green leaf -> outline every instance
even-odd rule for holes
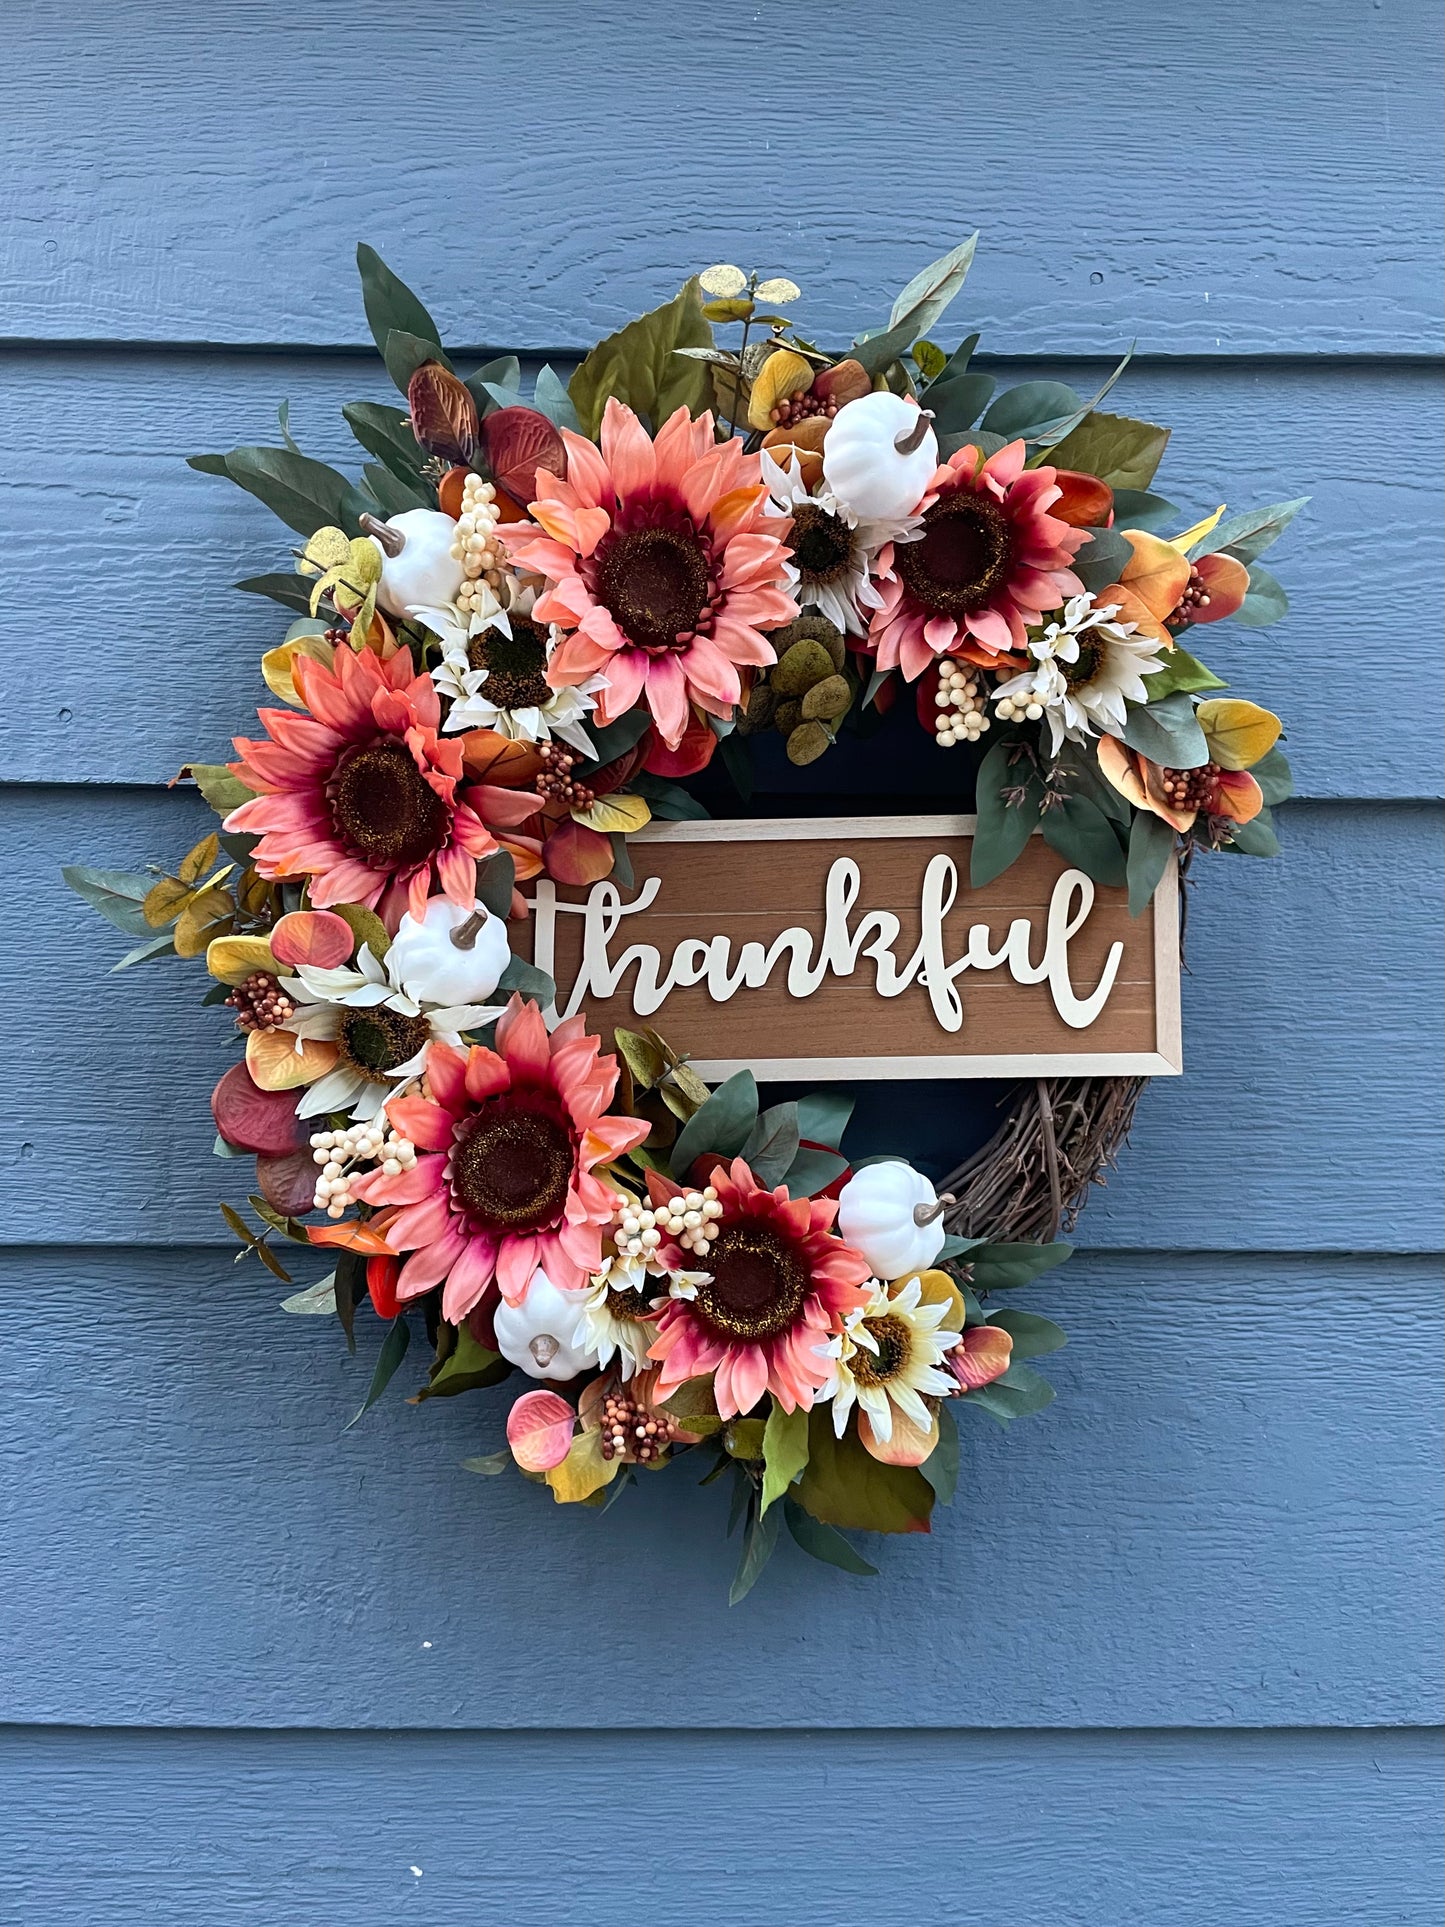
[[[760,1184],[770,1189],[783,1182],[799,1150],[799,1124],[796,1104],[785,1103],[770,1108],[759,1115],[740,1154],[749,1165]]]
[[[410,1344],[410,1330],[406,1315],[400,1314],[392,1322],[384,1338],[366,1397],[355,1415],[342,1430],[350,1430],[375,1403],[390,1382],[404,1359]]]
[[[1081,404],[1075,414],[1038,439],[1048,448],[1060,443],[1095,412],[1121,378],[1133,358],[1137,345],[1136,340],[1091,399]]]
[[[809,1092],[796,1102],[800,1137],[805,1142],[837,1150],[854,1108],[855,1099],[848,1091],[829,1091]]]
[[[1067,1342],[1067,1335],[1056,1323],[1037,1314],[1008,1307],[989,1312],[988,1323],[1008,1332],[1013,1341],[1012,1359],[1018,1361],[1049,1354],[1063,1347]]]
[[[757,1120],[759,1107],[756,1082],[750,1069],[736,1073],[719,1086],[680,1132],[672,1150],[671,1172],[680,1182],[685,1181],[692,1164],[699,1157],[713,1152],[728,1160],[739,1155]]]
[[[1000,394],[984,414],[982,427],[1011,441],[1019,438],[1035,441],[1079,411],[1083,400],[1071,386],[1051,381],[1033,381],[1016,385]],[[1062,466],[1079,466],[1061,461]]]
[[[764,1512],[791,1487],[805,1466],[809,1455],[809,1414],[800,1407],[788,1414],[774,1398],[765,1428],[762,1449],[765,1466],[761,1502]]]
[[[741,800],[745,805],[751,800],[754,789],[754,768],[749,739],[735,732],[721,738],[718,754]]]
[[[939,1249],[935,1262],[939,1263],[959,1257],[986,1241],[980,1238],[967,1238],[951,1233],[946,1235],[943,1245]]]
[[[990,1384],[962,1395],[965,1405],[976,1406],[1003,1424],[1039,1411],[1054,1401],[1055,1390],[1048,1380],[1025,1365],[1012,1365],[1003,1376]]]
[[[613,723],[605,727],[593,726],[591,730],[597,764],[601,766],[618,759],[636,744],[650,726],[651,716],[644,705],[626,712]]]
[[[503,1449],[488,1455],[468,1458],[459,1462],[460,1468],[480,1476],[491,1477],[504,1473],[513,1462],[512,1455],[509,1449]]]
[[[545,365],[539,370],[534,387],[533,406],[560,429],[565,428],[581,434],[581,424],[565,384],[549,365]]]
[[[515,862],[508,851],[500,850],[478,863],[476,897],[491,914],[505,920],[510,914],[515,882]]]
[[[1180,691],[1195,692],[1224,688],[1227,684],[1176,642],[1175,647],[1164,656],[1164,669],[1148,678],[1149,703],[1156,703],[1166,696]]]
[[[509,961],[498,982],[497,991],[507,995],[517,991],[525,998],[535,1000],[544,1010],[555,1001],[556,987],[552,977],[534,965],[514,955]]]
[[[365,906],[352,904],[338,904],[330,907],[351,927],[356,952],[364,945],[368,946],[377,962],[381,962],[389,951],[391,940],[378,914]]]
[[[70,865],[63,868],[61,874],[68,887],[83,898],[115,927],[128,936],[149,938],[153,933],[140,907],[155,883],[155,877],[146,873],[132,873],[83,865]]]
[[[979,1244],[966,1256],[975,1289],[984,1292],[1021,1287],[1063,1263],[1072,1255],[1074,1247],[1066,1242],[1057,1241],[1047,1244],[1011,1243]]]
[[[315,1283],[293,1294],[281,1302],[280,1309],[287,1314],[309,1316],[334,1314],[336,1302],[336,1282],[334,1271]]]
[[[942,379],[928,388],[925,398],[926,406],[933,410],[935,434],[962,434],[972,427],[989,404],[997,385],[993,377],[982,372]]]
[[[1114,828],[1097,804],[1080,795],[1070,795],[1043,813],[1042,832],[1045,842],[1068,862],[1105,887],[1123,888],[1126,882],[1126,856]]]
[[[995,743],[985,755],[976,779],[977,824],[972,848],[970,876],[973,889],[980,889],[1002,874],[1022,853],[1041,817],[1044,788],[1032,760],[1023,757],[1013,760],[1014,745],[1005,740]],[[1023,793],[1019,801],[1006,801],[1007,793],[1019,788]]]
[[[207,802],[218,815],[225,816],[251,799],[255,794],[225,766],[194,763],[186,766],[186,772],[195,782]]]
[[[785,1497],[783,1516],[791,1535],[800,1548],[812,1558],[857,1576],[878,1576],[878,1569],[861,1556],[845,1537],[833,1528],[815,1519],[793,1499]]]
[[[909,353],[925,382],[933,383],[947,366],[949,358],[935,343],[926,339],[920,339],[914,343]]]
[[[960,1449],[956,1423],[947,1401],[938,1408],[939,1440],[932,1453],[919,1469],[932,1487],[938,1504],[951,1504],[956,1491],[960,1466]]]
[[[359,492],[367,498],[369,510],[384,519],[418,508],[435,508],[432,492],[423,489],[420,483],[401,479],[383,465],[372,462],[364,465]]]
[[[1294,794],[1292,770],[1284,752],[1276,745],[1251,767],[1250,773],[1259,785],[1266,805],[1272,806],[1283,802]]]
[[[345,404],[341,411],[358,443],[396,475],[409,482],[418,482],[428,458],[415,439],[407,412],[390,405],[363,401]]]
[[[1050,450],[1049,461],[1052,465],[1095,475],[1117,490],[1146,491],[1158,468],[1169,439],[1170,429],[1141,420],[1094,411]],[[1124,522],[1116,501],[1115,526],[1135,526]],[[1151,502],[1162,502],[1162,498],[1152,497]]]
[[[1115,583],[1133,555],[1132,547],[1119,532],[1111,529],[1090,530],[1090,540],[1077,554],[1070,565],[1088,590],[1097,592]]]
[[[1311,498],[1305,497],[1261,509],[1243,511],[1222,519],[1191,553],[1196,557],[1226,550],[1245,564],[1251,564],[1275,542]]]
[[[817,1404],[809,1415],[809,1457],[796,1493],[799,1501],[814,1519],[836,1527],[898,1533],[927,1530],[934,1501],[934,1489],[916,1468],[885,1465],[868,1454],[851,1425],[841,1440],[834,1435],[831,1404]]]
[[[848,1168],[846,1159],[832,1151],[805,1148],[799,1150],[784,1176],[783,1182],[791,1198],[811,1197],[824,1189]]]
[[[1208,748],[1202,731],[1195,718],[1193,705],[1185,692],[1178,692],[1148,705],[1130,704],[1122,739],[1127,745],[1161,766],[1189,769],[1201,766],[1209,760]]]
[[[1289,612],[1289,599],[1283,587],[1274,576],[1257,563],[1251,563],[1249,567],[1250,584],[1244,600],[1234,619],[1244,626],[1260,628],[1269,626],[1283,619]]]
[[[387,372],[401,393],[408,393],[410,381],[419,368],[429,363],[438,363],[451,372],[452,364],[440,345],[430,338],[399,329],[388,333],[382,350]]]
[[[852,354],[870,374],[880,373],[907,351],[919,336],[928,332],[960,291],[976,251],[978,236],[977,232],[915,275],[895,299],[886,329],[860,337],[853,344]]]
[[[710,813],[707,808],[676,782],[642,771],[630,779],[628,787],[649,802],[654,817],[663,820],[709,820]]]
[[[591,351],[570,379],[569,394],[585,434],[596,439],[607,400],[611,397],[632,408],[655,433],[678,407],[685,406],[694,418],[709,407],[712,380],[705,364],[673,352],[682,347],[712,346],[712,330],[704,316],[697,279],[692,278],[672,301],[650,312],[607,337]]]
[[[306,537],[325,525],[337,525],[352,534],[355,525],[347,510],[347,497],[353,492],[347,478],[325,463],[281,449],[243,445],[225,456],[225,472],[231,479],[262,502],[287,525]],[[198,458],[191,458],[189,466],[200,466]]]
[[[384,351],[387,336],[394,331],[403,331],[426,338],[439,346],[440,336],[434,321],[423,303],[368,244],[362,243],[357,246],[356,258],[367,321],[378,349]]]
[[[1230,841],[1224,847],[1246,856],[1271,857],[1280,854],[1280,845],[1274,830],[1271,812],[1266,805],[1250,823],[1231,825]]]
[[[295,611],[310,615],[310,585],[306,579],[295,574],[270,573],[243,579],[232,585],[238,590],[267,597]]]
[[[164,955],[175,955],[174,931],[167,931],[135,947],[112,966],[109,974],[116,974],[139,963],[157,959]]]
[[[1183,520],[1182,512],[1175,504],[1160,495],[1145,490],[1126,487],[1114,487],[1114,526],[1156,532],[1178,525]]]
[[[729,1606],[736,1606],[752,1588],[768,1562],[776,1545],[780,1521],[777,1513],[760,1513],[755,1504],[750,1504],[741,1557],[729,1594]]]
[[[467,1324],[444,1326],[442,1331],[451,1333],[451,1347],[440,1363],[433,1365],[428,1384],[416,1394],[418,1403],[432,1397],[448,1397],[499,1383],[512,1370],[508,1362],[477,1340]]]
[[[355,1310],[366,1294],[367,1261],[355,1252],[342,1250],[338,1252],[335,1276],[335,1304],[338,1320],[343,1329],[349,1354],[354,1354],[356,1350],[354,1327]]]
[[[1136,811],[1130,827],[1127,863],[1127,884],[1129,892],[1129,915],[1138,917],[1151,901],[1174,853],[1175,833],[1172,827],[1150,811]]]

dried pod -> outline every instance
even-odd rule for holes
[[[559,431],[549,419],[536,410],[521,406],[506,406],[491,412],[482,424],[481,437],[487,461],[496,484],[523,505],[531,502],[536,496],[535,475],[540,468],[560,477],[566,474],[566,450]]]
[[[479,418],[475,401],[462,382],[438,362],[426,362],[412,374],[407,393],[413,433],[418,443],[430,454],[453,464],[470,464],[475,460],[478,442]]]
[[[808,720],[800,723],[788,736],[786,750],[789,761],[798,766],[803,766],[819,759],[833,743],[833,737],[824,724],[816,720]]]
[[[803,637],[784,649],[777,667],[771,672],[770,683],[779,697],[800,697],[815,684],[835,673],[833,659],[827,648],[813,638]]]
[[[840,674],[834,674],[813,685],[802,698],[801,711],[803,719],[834,721],[845,713],[851,700],[851,688],[846,678]]]

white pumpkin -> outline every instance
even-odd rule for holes
[[[591,1291],[559,1289],[540,1268],[533,1273],[526,1296],[520,1305],[499,1304],[493,1316],[493,1325],[499,1352],[530,1377],[561,1382],[598,1365],[597,1351],[588,1349],[586,1335],[586,1308]]]
[[[854,516],[863,521],[893,521],[913,513],[939,463],[938,441],[931,425],[921,414],[915,403],[889,392],[874,392],[844,404],[832,421],[823,446],[823,473],[828,488]],[[922,432],[916,446],[903,453],[896,444],[910,440],[922,426]]]
[[[408,913],[403,915],[385,962],[391,981],[416,1003],[451,1007],[486,1004],[511,959],[505,921],[477,902],[473,912],[443,896],[431,897],[420,923]]]
[[[845,1185],[839,1198],[838,1228],[844,1240],[862,1253],[879,1280],[891,1282],[929,1268],[936,1260],[947,1237],[936,1191],[926,1177],[901,1160],[886,1160],[864,1166]]]
[[[389,518],[384,526],[392,534],[385,536],[368,535],[382,557],[382,572],[376,599],[387,613],[404,617],[412,608],[445,606],[455,600],[464,579],[463,563],[450,553],[457,536],[457,522],[439,510],[411,509]],[[391,551],[398,535],[402,544],[394,555]]]

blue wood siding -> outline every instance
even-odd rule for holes
[[[347,6],[117,0],[101,14],[33,0],[8,10],[0,75],[0,497],[6,541],[0,776],[7,1070],[0,1623],[0,1917],[36,1927],[272,1927],[275,1921],[689,1927],[1254,1927],[1419,1927],[1439,1911],[1440,585],[1439,20],[1424,0],[1320,0],[1307,14],[1248,0],[752,3]],[[824,339],[882,316],[891,289],[974,225],[985,239],[958,316],[1012,374],[1090,379],[1138,336],[1125,405],[1175,425],[1164,485],[1187,511],[1314,493],[1279,562],[1295,611],[1280,631],[1212,631],[1210,661],[1286,714],[1302,799],[1283,813],[1284,860],[1200,864],[1184,996],[1188,1075],[1151,1089],[1123,1164],[1080,1225],[1081,1256],[1029,1299],[1069,1327],[1053,1408],[1009,1433],[967,1428],[964,1492],[931,1538],[885,1546],[878,1581],[849,1581],[791,1555],[731,1614],[719,1508],[662,1479],[599,1522],[456,1467],[500,1436],[492,1403],[386,1404],[342,1436],[370,1375],[374,1335],[348,1360],[329,1325],[280,1318],[273,1282],[229,1262],[206,1106],[221,1028],[166,966],[107,979],[118,945],[58,882],[60,863],[167,856],[204,813],[165,781],[244,724],[276,619],[226,585],[281,559],[286,538],[256,503],[182,467],[185,453],[272,437],[277,399],[317,454],[342,454],[341,400],[389,389],[365,342],[350,254],[366,237],[420,288],[454,341],[563,359],[711,259],[794,273]],[[925,761],[919,797],[948,794]]]

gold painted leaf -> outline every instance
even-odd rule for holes
[[[305,707],[294,680],[294,666],[298,657],[304,657],[330,669],[334,655],[333,646],[319,633],[295,638],[266,653],[261,660],[262,677],[271,693],[289,706],[300,709]]]
[[[219,852],[219,841],[216,833],[211,832],[192,847],[180,864],[177,874],[179,881],[188,884],[195,884],[213,866]]]
[[[619,833],[631,834],[644,827],[651,819],[650,807],[643,797],[627,794],[615,794],[598,799],[587,812],[573,812],[573,820],[586,827],[607,834]]]
[[[242,983],[255,972],[277,973],[277,964],[266,937],[233,935],[213,939],[206,949],[206,967],[210,975],[219,982],[234,986]]]
[[[161,878],[147,894],[142,905],[142,912],[148,925],[153,928],[160,928],[173,921],[190,901],[194,893],[190,885],[176,878]]]
[[[546,1473],[545,1480],[558,1503],[584,1503],[614,1479],[623,1464],[620,1458],[607,1459],[602,1456],[600,1430],[589,1430],[573,1440],[566,1459]]]
[[[291,1032],[278,1031],[253,1031],[247,1038],[246,1065],[254,1082],[265,1091],[286,1091],[310,1084],[334,1067],[338,1056],[337,1046],[330,1041],[317,1039],[297,1039]]]
[[[204,953],[213,937],[224,933],[218,926],[228,925],[234,913],[234,904],[229,894],[223,890],[212,888],[202,892],[191,901],[177,920],[174,936],[176,953],[183,958],[197,957]]]
[[[1282,721],[1271,712],[1249,701],[1235,698],[1216,698],[1200,704],[1195,714],[1208,744],[1212,760],[1228,771],[1235,772],[1250,768],[1272,749],[1282,732]]]
[[[702,290],[710,295],[724,297],[737,295],[747,286],[747,278],[743,271],[733,264],[719,263],[709,267],[699,277],[699,284]]]
[[[772,411],[783,401],[810,388],[814,377],[812,365],[801,356],[786,348],[780,348],[766,357],[753,382],[749,401],[748,422],[753,428],[766,431],[773,427]]]
[[[756,297],[763,301],[787,305],[801,298],[801,288],[787,277],[772,277],[760,283],[755,291]]]
[[[328,525],[316,530],[308,539],[300,559],[301,571],[305,573],[322,573],[345,564],[350,555],[351,539],[338,527]]]

